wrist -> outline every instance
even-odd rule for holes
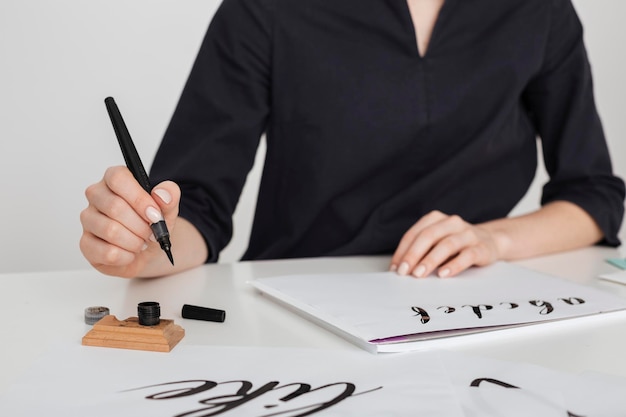
[[[492,222],[488,222],[480,225],[479,227],[483,229],[490,237],[495,254],[496,260],[507,260],[513,258],[512,254],[513,240],[509,233],[508,233],[496,224]]]

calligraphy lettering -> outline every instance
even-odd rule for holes
[[[583,304],[586,302],[583,299],[575,297],[571,297],[569,298],[560,298],[558,299],[569,305],[578,305]]]
[[[537,300],[532,300],[534,301],[529,301],[530,304],[537,307],[545,307],[540,310],[540,314],[542,315],[546,315],[551,313],[555,310],[552,304],[548,302]]]
[[[160,386],[190,384],[198,383],[198,386],[193,386],[190,388],[183,388],[162,392],[145,397],[148,399],[153,399],[157,400],[164,399],[170,399],[191,396],[211,389],[218,385],[214,381],[196,380],[186,380],[184,381],[180,381],[160,384],[143,387],[138,389],[142,389]],[[132,389],[127,391],[132,391],[136,389]]]
[[[430,318],[427,312],[423,309],[419,307],[415,307],[415,306],[411,308],[416,314],[417,312],[416,316],[418,315],[421,317],[420,320],[422,324],[425,324],[429,322],[430,320]]]
[[[469,305],[465,305],[462,307],[471,307],[475,315],[480,319],[482,319],[482,311],[486,311],[494,309],[493,308],[493,306],[489,305],[474,305],[476,306]]]
[[[241,406],[270,392],[277,392],[281,390],[291,390],[279,399],[283,404],[293,400],[310,398],[313,402],[309,404],[300,404],[293,409],[279,411],[261,416],[266,417],[282,416],[297,417],[309,416],[339,403],[348,398],[372,392],[383,388],[382,386],[369,390],[356,393],[356,387],[353,383],[343,382],[331,383],[314,388],[309,384],[303,383],[290,383],[282,385],[277,381],[268,382],[256,389],[251,381],[239,380],[219,382],[204,380],[185,380],[158,384],[127,390],[132,391],[161,387],[183,385],[183,387],[159,392],[145,396],[148,400],[166,400],[197,395],[211,390],[218,387],[223,389],[229,385],[235,385],[234,393],[225,395],[221,393],[214,396],[197,400],[203,407],[177,414],[173,417],[206,417],[220,415]],[[278,407],[274,403],[263,407],[267,409]],[[323,395],[330,395],[327,399],[318,399]],[[309,396],[314,393],[319,394],[313,398]]]
[[[556,306],[561,305],[576,306],[585,304],[586,300],[576,297],[566,297],[562,298],[557,298],[551,302],[543,300],[531,300],[526,304],[521,304],[518,302],[502,302],[492,305],[485,304],[467,305],[461,306],[464,308],[470,308],[476,318],[481,319],[484,317],[484,312],[495,309],[506,309],[509,311],[519,309],[523,309],[524,305],[538,307],[537,314],[544,315],[549,315],[555,311]],[[414,316],[419,316],[422,324],[430,323],[433,318],[424,307],[412,306],[410,310],[417,314]],[[447,315],[457,312],[457,307],[448,305],[443,305],[436,308],[437,311]],[[526,307],[527,309],[533,307]],[[436,313],[435,318],[438,317]]]
[[[481,383],[485,382],[505,388],[510,389],[521,389],[516,386],[503,381],[492,378],[477,378],[470,383],[470,387],[479,387]],[[584,417],[584,416],[572,413],[571,411],[566,411],[568,417]],[[545,402],[546,398],[540,397],[532,399],[538,401]],[[530,393],[530,398],[537,397],[537,395],[533,393]]]
[[[470,384],[471,387],[479,387],[482,382],[486,382],[506,388],[510,388],[519,389],[519,387],[510,384],[502,381],[491,378],[478,378],[473,380]]]

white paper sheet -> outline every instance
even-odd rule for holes
[[[608,273],[600,275],[599,274],[599,278],[609,281],[617,283],[626,285],[626,271],[617,271],[619,272]]]
[[[458,277],[442,279],[432,277],[421,279],[399,276],[393,273],[298,275],[263,278],[250,282],[259,290],[302,312],[367,349],[367,342],[379,351],[411,350],[408,341],[424,339],[564,319],[626,309],[626,300],[605,292],[507,263],[498,263],[488,267],[471,269]]]
[[[247,416],[252,417],[295,417],[308,415],[345,417],[382,416],[476,417],[559,416],[616,417],[626,415],[625,391],[626,383],[623,379],[575,376],[529,365],[505,362],[449,352],[415,352],[391,355],[371,355],[365,352],[330,351],[309,349],[179,346],[169,354],[79,346],[58,346],[47,353],[22,378],[0,397],[0,415],[14,417],[44,415],[50,417],[70,416],[161,417]]]
[[[457,392],[457,399],[461,402],[467,417],[525,417],[530,416],[553,417],[626,417],[626,378],[597,374],[583,374],[577,375],[560,372],[529,364],[521,364],[447,352],[441,352],[441,359]]]
[[[377,416],[386,415],[413,416],[415,412],[434,417],[464,417],[441,364],[427,355],[411,358],[395,355],[374,357],[366,352],[333,352],[314,350],[270,349],[179,346],[169,354],[88,347],[61,347],[51,352],[0,400],[0,416],[88,416],[92,417],[159,416],[285,416],[292,417],[308,415],[339,416]],[[296,396],[299,387],[305,390]]]

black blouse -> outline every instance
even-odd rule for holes
[[[526,192],[536,172],[536,144],[539,136],[550,181],[544,186],[541,204],[557,200],[571,201],[586,210],[603,230],[606,244],[615,245],[623,214],[624,183],[614,175],[594,100],[591,73],[582,38],[582,26],[569,0],[446,0],[439,16],[425,57],[417,52],[415,33],[406,0],[224,0],[213,19],[153,165],[151,175],[153,183],[166,179],[176,181],[182,189],[180,215],[194,223],[209,245],[210,261],[214,261],[232,236],[232,216],[262,134],[267,133],[267,152],[251,237],[244,259],[392,253],[404,232],[423,215],[434,209],[461,216],[472,224],[506,216]]]

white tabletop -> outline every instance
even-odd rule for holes
[[[93,270],[0,275],[0,309],[3,325],[0,361],[0,391],[4,390],[42,353],[58,342],[80,344],[82,336],[91,328],[84,323],[84,308],[92,306],[105,306],[120,320],[137,315],[137,303],[144,301],[160,302],[161,318],[172,319],[186,330],[186,335],[180,344],[197,345],[301,347],[355,351],[359,348],[277,304],[255,291],[247,282],[253,279],[268,276],[303,273],[329,273],[386,271],[389,257],[346,257],[272,261],[264,261],[206,265],[177,275],[163,278],[126,280],[102,275]],[[456,337],[425,343],[424,348],[443,348],[471,353],[493,358],[533,363],[559,370],[578,371],[588,370],[626,376],[626,311],[597,316],[476,335]],[[600,273],[616,271],[605,259],[620,256],[616,249],[593,247],[516,263],[521,265],[605,290],[626,297],[626,286],[597,279]],[[182,304],[192,304],[226,310],[226,322],[218,323],[181,319]]]

